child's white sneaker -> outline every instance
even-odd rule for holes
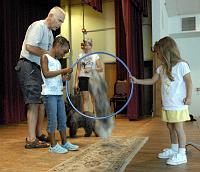
[[[186,154],[176,153],[178,154],[176,154],[165,162],[168,164],[171,165],[178,165],[182,164],[187,163],[187,158]]]
[[[70,151],[75,151],[79,149],[79,146],[77,145],[71,144],[70,142],[66,142],[63,146],[62,144],[62,147]]]
[[[173,154],[174,156],[177,152],[176,153],[173,149],[167,148],[168,149],[164,149],[163,152],[162,152],[158,154],[158,158],[163,159],[167,159],[173,157]]]
[[[57,143],[54,147],[49,146],[51,147],[49,147],[49,152],[56,153],[63,154],[68,152],[68,150],[64,148]]]

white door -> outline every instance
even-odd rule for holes
[[[190,107],[189,106],[190,114],[191,114],[195,116],[200,116],[200,91],[197,91],[197,88],[200,88],[200,81],[199,77],[200,73],[200,36],[198,37],[187,37],[177,38],[175,39],[178,45],[181,55],[182,58],[189,62],[193,84],[193,88],[192,103]]]

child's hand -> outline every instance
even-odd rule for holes
[[[69,80],[68,81],[71,79],[71,74],[65,74],[67,75],[63,75],[63,81]]]
[[[190,105],[191,103],[191,98],[187,98],[187,97],[183,99],[183,103],[186,105]]]
[[[130,76],[130,82],[134,81],[135,84],[139,83],[138,82],[138,78],[137,80],[134,76]]]
[[[70,74],[74,71],[73,70],[72,68],[65,68],[63,69],[62,70],[63,74]]]

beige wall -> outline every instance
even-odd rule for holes
[[[114,6],[114,2],[113,1],[103,2],[103,13],[100,13],[92,9],[92,7],[85,5],[84,10],[85,8],[85,18],[84,16],[86,30],[89,31],[86,35],[86,37],[90,37],[92,38],[94,43],[93,47],[93,51],[103,51],[114,54],[115,56],[115,31],[114,26],[115,28]],[[71,46],[73,59],[73,63],[76,59],[76,58],[81,51],[80,46],[81,41],[82,43],[83,37],[82,31],[83,25],[83,15],[82,6],[80,5],[72,5],[71,8],[71,16],[69,16],[69,12],[68,3],[67,1],[62,0],[61,3],[62,8],[66,11],[66,18],[61,28],[61,34],[70,40],[71,38]],[[115,61],[115,59],[110,59],[108,60],[104,59],[102,60],[107,62]],[[97,31],[102,29],[102,30],[108,28],[110,29],[103,31]],[[71,18],[71,27],[70,25],[69,18]],[[70,34],[70,30],[71,28],[71,32]]]
[[[84,6],[85,16],[84,14],[85,28],[88,32],[89,31],[85,36],[86,37],[91,37],[93,40],[93,51],[102,51],[110,53],[115,55],[116,53],[115,42],[115,24],[114,5],[114,1],[106,1],[108,2],[103,2],[103,13],[100,13],[96,11],[91,7],[87,5]],[[82,42],[83,38],[82,30],[83,26],[83,10],[81,4],[77,3],[73,4],[69,10],[68,1],[64,0],[61,0],[61,6],[66,12],[66,17],[64,22],[61,28],[61,35],[65,36],[66,38],[70,40],[71,46],[71,54],[68,54],[68,64],[69,66],[75,62],[78,55],[81,51],[80,44]],[[103,62],[112,62],[116,60],[112,57],[106,56],[101,56]],[[71,87],[73,87],[73,84],[70,83]],[[75,75],[75,72],[72,73]],[[73,79],[72,78],[72,83],[73,83]],[[74,70],[76,70],[75,67]],[[99,30],[104,30],[102,31]]]

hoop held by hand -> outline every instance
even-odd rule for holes
[[[99,119],[104,119],[109,118],[116,115],[122,111],[128,104],[132,96],[134,87],[134,83],[132,81],[131,87],[131,91],[126,103],[117,111],[111,114],[105,114],[105,115],[100,117],[96,116],[89,116],[79,111],[73,104],[70,99],[68,91],[68,84],[67,82],[69,81],[66,81],[66,95],[68,100],[70,104],[73,108],[75,111],[84,116],[88,118],[91,118],[96,120]],[[105,52],[94,52],[89,54],[88,54],[84,56],[78,60],[73,64],[72,64],[71,68],[74,68],[77,64],[77,63],[85,58],[94,54],[102,54],[110,56],[114,58],[120,62],[126,69],[129,74],[130,77],[132,75],[129,69],[125,63],[119,58],[115,56],[112,54]]]

